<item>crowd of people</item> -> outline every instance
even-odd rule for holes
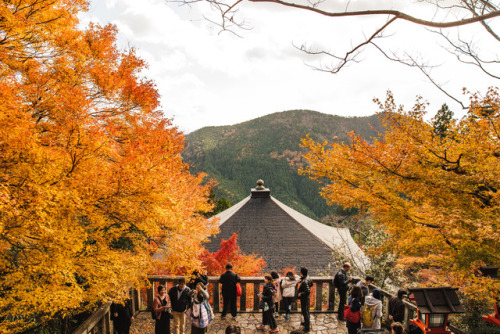
[[[177,284],[168,290],[161,284],[157,289],[157,295],[153,302],[152,317],[155,321],[155,334],[170,334],[172,326],[174,334],[184,334],[186,329],[186,321],[189,317],[191,324],[191,334],[207,333],[209,325],[214,317],[209,301],[209,294],[207,290],[208,280],[206,273],[194,272],[192,278],[187,284],[184,278],[178,279]],[[310,296],[313,283],[309,276],[307,267],[301,267],[298,278],[291,270],[282,278],[276,271],[264,275],[264,287],[259,296],[259,307],[262,311],[262,320],[255,330],[265,330],[268,326],[270,333],[279,332],[277,321],[280,301],[283,305],[285,321],[290,319],[292,304],[295,300],[300,301],[302,318],[301,327],[289,334],[309,333],[311,329],[310,312]],[[354,278],[348,274],[352,267],[346,262],[334,277],[333,283],[339,295],[338,320],[344,321],[349,334],[370,333],[382,332],[382,310],[381,291],[375,288],[369,294],[369,287],[374,281],[374,277],[369,275],[353,285]],[[241,279],[233,270],[232,264],[227,263],[225,272],[218,280],[222,287],[223,306],[221,315],[224,319],[229,311],[233,318],[237,318],[237,297],[241,292],[239,285]],[[407,293],[401,288],[395,297],[390,298],[388,306],[388,323],[392,334],[402,334],[404,330],[402,324],[405,313],[403,298]],[[128,334],[133,318],[130,303],[128,302],[123,305],[112,303],[111,308],[111,316],[115,323],[115,331],[119,334]],[[241,333],[241,329],[235,325],[231,325],[226,328],[226,334]]]
[[[382,325],[383,308],[381,299],[382,295],[380,290],[376,288],[369,294],[369,286],[374,282],[374,277],[369,275],[350,288],[350,293],[349,298],[346,302],[346,296],[349,289],[349,285],[353,280],[353,276],[347,276],[352,266],[346,262],[335,276],[334,280],[334,284],[339,293],[339,300],[338,319],[346,322],[346,326],[348,330],[348,334],[369,333],[383,332]],[[404,289],[400,289],[396,297],[392,297],[389,301],[388,317],[390,329],[393,334],[400,334],[404,332],[402,323],[404,319],[405,307],[402,297],[408,293]],[[347,301],[348,307],[345,307]]]

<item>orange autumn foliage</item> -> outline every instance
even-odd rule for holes
[[[252,277],[260,275],[263,269],[266,265],[265,261],[253,254],[249,255],[245,255],[241,253],[241,250],[237,244],[237,233],[235,233],[227,240],[221,239],[220,248],[216,253],[211,253],[207,250],[204,251],[201,256],[201,260],[204,268],[206,268],[208,275],[213,276],[217,276],[226,272],[225,266],[228,262],[232,264],[235,272],[240,276],[245,276]]]
[[[303,139],[303,144],[309,151],[305,156],[310,165],[301,171],[322,183],[321,194],[328,202],[367,211],[389,232],[390,240],[384,246],[401,256],[401,263],[414,272],[419,273],[424,285],[453,285],[461,288],[464,293],[476,299],[491,298],[500,293],[500,282],[476,276],[478,268],[485,265],[499,266],[500,261],[500,95],[496,89],[490,89],[485,96],[471,94],[468,114],[460,120],[451,120],[446,124],[445,133],[439,133],[434,126],[441,124],[437,119],[429,121],[425,119],[426,104],[419,99],[413,109],[407,111],[401,106],[396,105],[390,92],[385,103],[379,102],[387,132],[370,142],[351,132],[351,143],[317,143],[309,138]]]
[[[207,202],[209,187],[200,185],[204,175],[192,176],[180,155],[184,147],[183,136],[161,112],[154,83],[141,77],[139,72],[146,66],[133,50],[121,51],[116,47],[116,27],[92,25],[84,30],[79,28],[77,13],[88,8],[88,2],[81,0],[3,1],[0,10],[0,318],[0,332],[18,332],[42,325],[55,316],[64,317],[92,308],[98,303],[113,297],[122,297],[129,286],[142,284],[153,263],[151,255],[162,251],[166,260],[164,266],[171,269],[181,266],[194,268],[200,266],[201,243],[218,228],[198,213],[211,210]]]

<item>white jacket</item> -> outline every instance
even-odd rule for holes
[[[281,284],[282,292],[282,297],[295,297],[295,293],[297,284],[299,283],[299,278],[294,278],[296,279],[291,281],[289,277],[284,277],[283,279],[282,277],[280,284]]]
[[[382,302],[371,295],[370,295],[365,298],[365,308],[368,307],[375,305],[373,309],[372,310],[372,316],[374,320],[371,327],[367,327],[362,324],[362,321],[361,324],[361,328],[364,329],[381,329],[382,307]]]

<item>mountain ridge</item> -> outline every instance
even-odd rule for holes
[[[248,196],[257,179],[264,179],[266,187],[270,188],[271,195],[300,212],[313,218],[318,219],[330,213],[335,208],[328,207],[324,199],[319,195],[319,184],[305,176],[298,175],[297,169],[305,162],[301,155],[306,151],[300,147],[301,140],[308,134],[316,141],[349,141],[348,132],[353,131],[367,139],[377,136],[377,132],[383,132],[383,128],[377,115],[357,117],[345,117],[320,113],[316,111],[297,109],[287,111],[277,112],[233,125],[215,126],[205,127],[186,135],[186,148],[183,154],[184,160],[190,165],[193,172],[203,171],[220,184],[214,189],[218,197],[224,196],[235,203]]]

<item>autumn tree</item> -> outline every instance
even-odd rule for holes
[[[477,269],[483,265],[498,265],[500,261],[500,110],[500,97],[497,90],[491,88],[484,97],[474,93],[470,97],[470,108],[467,116],[460,120],[449,120],[446,136],[437,135],[432,121],[425,121],[426,105],[420,98],[411,110],[405,111],[404,106],[397,106],[390,92],[384,103],[378,101],[387,131],[370,143],[353,133],[349,143],[318,143],[306,137],[302,143],[309,151],[305,156],[310,165],[301,171],[322,183],[321,192],[328,202],[356,208],[373,216],[390,236],[389,244],[407,267],[416,273],[432,273],[432,281],[423,279],[422,284],[450,284],[461,288],[463,292],[477,299],[499,295],[500,282],[477,276]]]
[[[93,25],[80,30],[77,14],[89,6],[85,0],[19,0],[2,2],[0,6],[0,321],[0,332],[17,332],[36,329],[56,317],[65,317],[89,309],[111,297],[124,297],[127,287],[144,284],[144,278],[152,264],[151,254],[163,251],[166,260],[163,266],[168,268],[200,266],[201,242],[217,229],[198,212],[211,211],[207,201],[209,186],[200,186],[204,175],[192,176],[179,156],[183,148],[183,136],[161,112],[154,83],[139,75],[146,64],[135,55],[134,50],[121,51],[116,47],[116,27]]]
[[[335,246],[332,250],[334,268],[341,268],[343,264],[347,262],[351,263],[351,274],[360,277],[373,276],[375,280],[374,284],[384,289],[392,289],[406,285],[406,280],[402,272],[404,267],[398,264],[398,257],[392,246],[391,240],[390,236],[386,233],[385,229],[376,223],[369,214],[354,214],[343,216],[337,214],[333,214],[322,220],[326,224],[338,228],[348,228],[354,239],[356,234],[359,235],[358,244],[366,256],[366,261],[360,260],[356,253],[357,250],[342,246]],[[343,240],[344,245],[348,243],[348,240]]]
[[[222,239],[219,248],[216,252],[212,253],[207,250],[204,251],[201,257],[203,266],[207,271],[208,275],[218,276],[222,274],[226,271],[225,266],[227,263],[231,263],[240,276],[248,276],[252,277],[261,274],[263,269],[266,265],[265,261],[256,255],[252,254],[243,254],[237,243],[237,233],[235,233],[227,240]]]

